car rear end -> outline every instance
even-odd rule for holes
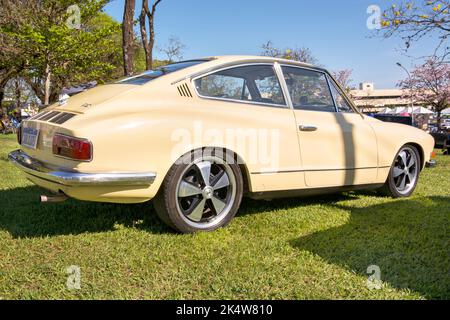
[[[89,137],[81,136],[73,129],[81,124],[85,116],[82,112],[66,111],[62,108],[50,108],[23,122],[18,134],[18,138],[21,148],[10,153],[9,160],[22,170],[28,179],[34,183],[56,194],[60,200],[62,195],[83,200],[109,202],[139,202],[148,200],[144,194],[136,195],[132,190],[148,188],[152,184],[156,176],[154,172],[119,172],[102,170],[99,164],[92,165],[95,149],[93,142]],[[71,126],[70,123],[79,123],[75,126]]]

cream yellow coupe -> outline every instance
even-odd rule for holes
[[[179,62],[110,84],[96,87],[53,105],[23,123],[19,135],[21,149],[10,153],[9,159],[24,172],[28,180],[57,194],[42,198],[49,201],[63,200],[67,197],[90,201],[125,203],[145,202],[153,199],[158,216],[174,229],[186,233],[214,230],[229,223],[238,210],[243,196],[261,199],[317,194],[367,188],[379,189],[394,197],[408,197],[414,191],[421,171],[431,159],[434,141],[429,134],[409,126],[382,122],[361,114],[340,86],[326,70],[297,62],[266,57],[225,56]]]

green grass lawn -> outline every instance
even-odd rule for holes
[[[424,170],[413,198],[396,200],[377,196],[371,192],[348,193],[310,198],[278,200],[272,202],[244,200],[240,211],[229,227],[215,232],[192,235],[175,234],[156,218],[151,204],[123,205],[89,203],[72,200],[56,204],[38,204],[38,196],[45,192],[29,182],[7,160],[7,153],[17,147],[14,136],[0,136],[0,299],[240,299],[450,299],[450,156],[438,156],[438,168]],[[375,264],[381,268],[382,287],[378,291],[367,288],[367,267]],[[81,290],[69,290],[66,286],[67,277],[66,268],[72,265],[81,267]]]

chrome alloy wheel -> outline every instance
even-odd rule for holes
[[[222,219],[226,217],[233,205],[236,195],[236,179],[230,166],[221,159],[213,156],[202,158],[186,168],[177,184],[176,192],[177,200],[177,208],[182,218],[190,225],[196,227],[206,228],[220,223]]]
[[[415,186],[419,171],[419,161],[415,152],[410,147],[404,147],[398,154],[394,164],[393,173],[393,177],[396,190],[401,194],[406,194],[412,190]]]

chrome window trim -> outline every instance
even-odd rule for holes
[[[240,61],[231,61],[223,63],[222,64],[206,68],[205,70],[195,72],[187,75],[172,82],[171,85],[173,85],[182,81],[189,81],[190,79],[198,77],[200,75],[223,68],[233,66],[244,64],[256,64],[260,63],[265,64],[275,64],[273,63],[286,64],[291,63],[296,66],[299,67],[311,68],[313,70],[318,70],[323,71],[323,69],[314,66],[309,64],[297,61],[291,61],[284,59],[269,57],[254,57],[252,58],[245,58]],[[217,57],[212,57],[211,61],[217,60]]]
[[[326,70],[313,67],[301,66],[295,64],[281,63],[280,62],[280,66],[283,67],[290,67],[294,68],[303,69],[320,73],[327,74],[327,72]]]
[[[361,113],[352,102],[344,91],[342,87],[332,76],[331,74],[327,73],[327,75],[329,79],[332,83],[330,84],[334,84],[335,87],[339,93],[343,96],[345,100],[349,105],[352,110],[356,113],[362,115]],[[347,112],[343,112],[341,113],[345,113]],[[338,112],[340,112],[339,110]]]
[[[248,62],[242,62],[232,61],[234,62],[229,62],[219,65],[207,68],[204,70],[200,71],[190,74],[172,82],[171,85],[173,85],[183,81],[191,81],[200,77],[203,75],[214,73],[216,71],[224,70],[225,69],[230,68],[244,64],[256,64],[260,63],[265,64],[273,64],[273,62],[255,62],[257,61],[252,62],[246,61]]]
[[[327,74],[325,74],[326,81],[328,86],[331,97],[335,108],[335,112],[338,113],[340,112],[337,105],[336,100],[333,94],[333,92],[331,88],[331,84],[329,78]]]
[[[285,95],[283,91],[282,85],[278,76],[275,66],[273,62],[262,62],[260,63],[254,63],[234,64],[231,66],[224,67],[217,69],[205,72],[190,79],[191,86],[193,87],[194,91],[199,98],[212,100],[229,102],[247,104],[263,106],[272,107],[283,109],[290,109]],[[285,101],[285,104],[274,104],[261,102],[242,100],[226,98],[215,97],[205,96],[199,93],[195,84],[195,81],[199,79],[218,72],[231,69],[242,67],[251,66],[255,65],[264,65],[269,66],[273,68],[274,74],[278,80],[283,97]]]
[[[264,107],[269,107],[289,110],[290,108],[286,105],[280,105],[267,103],[250,101],[241,100],[237,100],[224,98],[210,97],[198,95],[198,93],[196,92],[199,97],[203,99],[213,100],[225,102],[229,102],[243,104],[247,104],[259,106]]]
[[[324,112],[339,113],[332,93],[331,90],[330,84],[328,80],[328,72],[322,69],[318,69],[314,68],[304,67],[292,64],[293,65],[284,63],[280,64],[280,68],[283,75],[283,81],[285,82],[284,72],[283,71],[283,67],[288,67],[307,70],[323,74],[325,77],[329,91],[330,94],[334,105],[335,110],[334,112],[330,111],[316,110],[296,109],[293,104],[291,98],[290,99],[292,105],[292,109],[294,110],[305,111],[320,112]],[[288,87],[286,82],[286,87],[288,91],[289,96],[290,98],[290,96],[289,90]]]
[[[284,96],[289,108],[289,109],[294,110],[293,104],[291,98],[287,84],[282,69],[281,65],[277,62],[275,62],[274,65],[275,70],[277,74],[277,76],[281,85]]]

